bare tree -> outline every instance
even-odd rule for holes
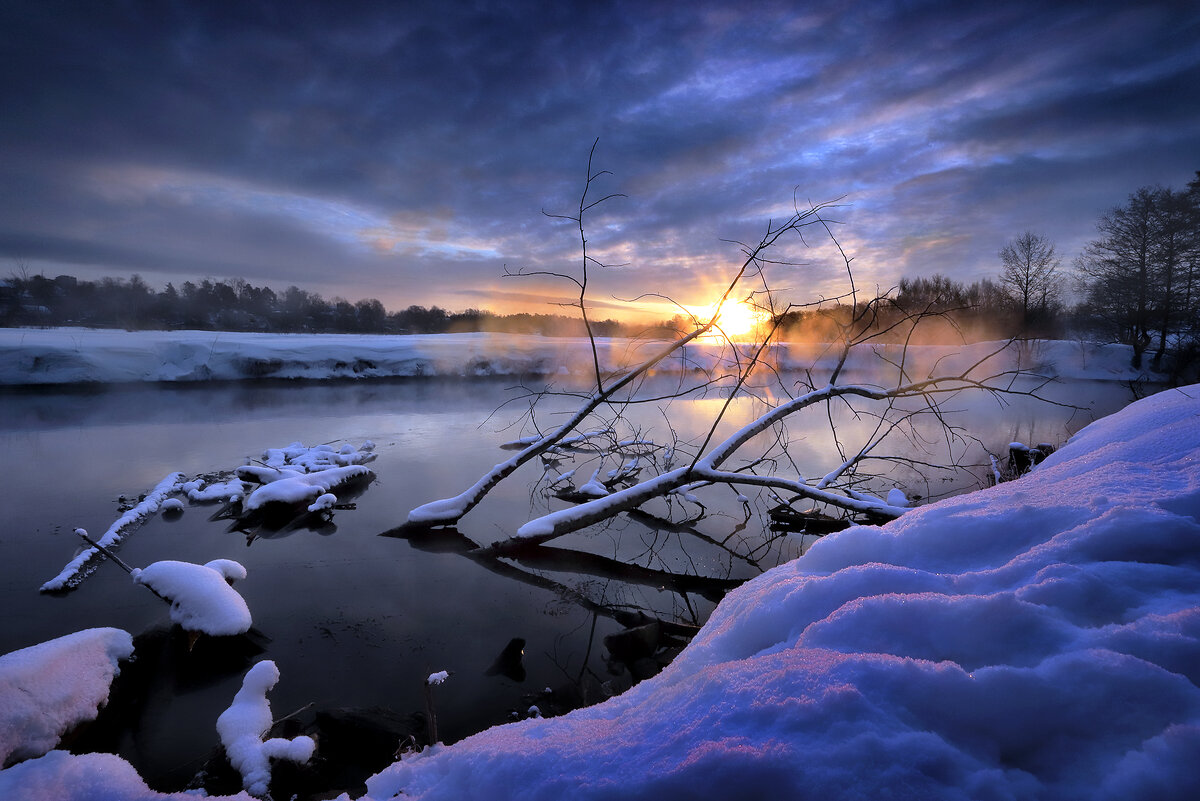
[[[1060,279],[1059,268],[1062,260],[1057,256],[1055,247],[1045,235],[1026,231],[1005,244],[999,253],[1003,268],[1000,277],[1000,283],[1020,312],[1023,329],[1045,324],[1050,313],[1057,305],[1060,294]]]
[[[537,456],[561,458],[566,444],[590,443],[588,458],[597,463],[587,491],[574,496],[584,502],[536,517],[519,528],[510,539],[492,546],[492,552],[523,549],[635,510],[655,497],[703,506],[700,494],[709,488],[768,493],[786,505],[801,502],[881,521],[902,515],[908,504],[902,493],[881,497],[869,491],[884,468],[899,465],[917,471],[957,471],[970,439],[952,423],[948,401],[965,391],[1035,395],[1039,385],[1017,385],[1029,372],[1006,342],[958,354],[954,367],[944,360],[919,364],[911,340],[920,323],[938,313],[924,308],[895,315],[887,295],[860,300],[850,260],[832,234],[831,204],[801,206],[793,201],[793,213],[784,221],[770,221],[757,243],[739,243],[743,257],[719,299],[711,319],[693,319],[695,328],[633,365],[608,374],[597,358],[593,360],[594,386],[566,422],[529,439],[516,456],[493,468],[460,495],[422,505],[409,513],[406,528],[453,526],[500,482]],[[805,231],[819,232],[838,251],[844,270],[846,290],[833,298],[820,298],[800,306],[829,315],[837,335],[815,362],[801,371],[780,362],[785,353],[773,342],[781,320],[798,305],[780,306],[767,278],[767,269],[796,264],[774,253],[792,236],[805,246]],[[671,442],[656,443],[633,426],[625,413],[633,404],[678,402],[715,392],[721,400],[708,428],[691,441],[681,441],[672,427]],[[818,475],[803,477],[789,448],[788,419],[802,413],[817,413],[828,422],[837,459]],[[720,309],[738,299],[755,304],[772,322],[758,341],[734,343],[725,337],[704,354],[694,353],[704,337],[719,333]],[[677,385],[665,395],[646,389],[645,376],[668,360],[690,360]],[[597,177],[590,167],[577,214],[568,216],[586,246],[585,216],[597,206],[586,199]],[[750,422],[731,433],[720,425],[735,403],[744,401],[757,409]],[[919,449],[931,444],[917,426],[931,420],[939,437],[937,457],[914,455],[914,448],[895,448],[897,440]],[[854,422],[857,442],[841,434],[837,420],[845,414]],[[580,289],[580,306],[584,306],[585,278],[563,275]],[[884,379],[863,377],[867,366],[885,370]],[[605,460],[615,460],[618,467],[601,476]],[[549,391],[537,394],[530,404],[531,411]],[[585,256],[583,269],[597,265]]]
[[[1152,365],[1158,370],[1173,341],[1194,344],[1200,334],[1196,264],[1200,256],[1200,197],[1194,192],[1183,192],[1161,187],[1142,187],[1130,195],[1126,203],[1105,213],[1097,224],[1101,236],[1088,244],[1075,264],[1083,283],[1087,307],[1097,327],[1108,329],[1108,336],[1133,347],[1132,366],[1141,368],[1143,355],[1157,334],[1158,344]]]

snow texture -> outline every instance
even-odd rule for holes
[[[0,797],[6,801],[198,801],[201,797],[195,791],[164,794],[150,790],[132,766],[119,756],[106,753],[93,753],[77,755],[55,750],[38,759],[27,761],[0,772]],[[229,801],[253,801],[252,797],[243,792],[233,796],[222,796]]]
[[[188,331],[122,331],[73,328],[45,329],[0,329],[0,385],[150,382],[182,382],[271,378],[314,379],[441,376],[578,375],[586,380],[593,363],[587,339],[480,333],[395,336],[369,335],[305,335]],[[1037,368],[1051,375],[1125,380],[1139,377],[1129,366],[1130,350],[1127,346],[1050,342],[1014,344],[1003,364]],[[947,372],[963,368],[988,352],[997,343],[981,343],[959,348],[909,346],[905,352],[913,375],[934,364],[939,357],[956,354],[940,365]],[[831,369],[837,361],[836,349],[824,344],[776,343],[769,350],[782,370]],[[601,370],[610,371],[639,362],[660,350],[662,342],[601,338],[596,343]],[[730,365],[730,353],[715,344],[692,343],[656,368],[658,372]],[[844,366],[847,376],[878,366],[877,350],[895,359],[900,353],[900,345],[857,349]]]
[[[405,758],[368,781],[369,798],[469,799],[856,798],[987,799],[1195,799],[1200,793],[1200,481],[1200,386],[1155,395],[1083,430],[1024,479],[912,510],[886,527],[853,527],[818,541],[804,557],[764,574],[726,597],[698,636],[664,672],[609,702],[558,718],[514,723]]]
[[[371,477],[373,473],[361,464],[374,460],[374,444],[368,441],[359,450],[348,444],[335,451],[328,443],[308,448],[298,441],[285,448],[269,449],[263,453],[261,464],[249,464],[238,468],[236,472],[242,479],[263,484],[245,499],[244,510],[249,512],[261,509],[270,504],[303,505],[311,512],[323,511],[333,507],[338,499],[333,490],[346,484]]]
[[[149,586],[171,602],[170,619],[186,630],[217,636],[241,634],[249,630],[252,624],[251,614],[243,598],[227,581],[246,577],[245,567],[234,561],[222,559],[203,565],[171,560],[156,562],[140,570],[135,569],[132,575],[135,582]]]
[[[170,495],[180,490],[183,482],[183,474],[176,472],[168,475],[161,481],[135,506],[122,514],[97,542],[105,548],[110,548],[118,543],[130,531],[160,510]],[[63,568],[57,576],[43,584],[40,589],[44,592],[62,590],[76,585],[81,581],[88,563],[101,552],[94,547],[87,547]]]
[[[265,695],[281,678],[274,661],[264,660],[254,665],[247,673],[231,705],[217,719],[216,728],[229,761],[243,778],[243,787],[252,795],[262,797],[267,793],[271,771],[270,759],[285,759],[297,762],[306,762],[311,758],[315,749],[315,743],[310,737],[301,735],[291,739],[271,738],[264,741],[263,737],[272,725],[271,709]]]
[[[0,764],[40,756],[56,746],[61,735],[80,723],[95,718],[99,708],[106,703],[113,678],[119,673],[118,661],[129,658],[133,651],[132,637],[126,632],[112,627],[85,630],[0,656]],[[12,795],[0,791],[0,798],[11,799]]]
[[[336,488],[352,481],[371,476],[371,471],[360,465],[353,466],[332,468],[315,473],[286,476],[280,478],[257,489],[245,500],[244,507],[246,511],[258,510],[271,503],[279,503],[291,505],[310,504],[318,498]]]

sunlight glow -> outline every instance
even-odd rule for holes
[[[729,299],[722,308],[716,319],[716,327],[720,329],[701,337],[701,341],[713,341],[727,338],[742,341],[755,339],[760,332],[760,328],[767,322],[768,316],[744,300],[736,301]],[[706,306],[685,306],[684,308],[700,322],[704,323],[711,319],[715,311],[716,303]]]

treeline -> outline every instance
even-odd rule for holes
[[[414,305],[400,311],[388,312],[377,298],[351,302],[341,298],[325,300],[320,295],[292,286],[282,292],[255,286],[243,280],[186,282],[177,289],[172,283],[156,293],[140,276],[85,281],[66,275],[50,278],[39,275],[14,274],[0,282],[0,326],[79,326],[135,330],[150,329],[185,329],[296,333],[429,334],[467,332],[495,332],[567,336],[587,335],[581,320],[563,315],[527,314],[499,315],[476,309],[456,312]],[[599,336],[628,336],[648,334],[644,326],[635,328],[610,319],[592,323],[593,333]]]
[[[968,284],[940,275],[902,278],[895,292],[864,306],[790,312],[782,317],[778,340],[836,341],[847,323],[855,319],[876,333],[878,341],[899,341],[907,335],[905,316],[923,316],[914,344],[1026,337],[1058,338],[1073,337],[1132,345],[1134,367],[1141,368],[1148,352],[1151,368],[1181,375],[1200,366],[1200,170],[1186,188],[1142,187],[1097,221],[1098,234],[1073,261],[1073,270],[1065,269],[1053,242],[1042,234],[1026,231],[1010,239],[998,253],[998,275]],[[281,293],[240,280],[188,282],[156,292],[138,276],[85,281],[64,275],[51,279],[22,272],[0,281],[0,326],[66,326],[330,333],[407,333],[496,332],[585,337],[586,329],[578,317],[541,314],[498,315],[476,309],[458,312],[415,306],[389,313],[378,300],[329,299],[293,286]],[[626,325],[611,319],[591,324],[596,336],[645,336],[671,338],[691,328],[691,321],[678,317],[655,327]],[[1079,300],[1072,306],[1064,300],[1072,294]]]
[[[1096,225],[1100,235],[1089,243],[1075,263],[1084,297],[1078,309],[1080,326],[1109,340],[1132,345],[1134,367],[1140,367],[1145,353],[1151,353],[1151,368],[1178,371],[1181,365],[1200,363],[1200,170],[1183,191],[1160,186],[1140,188],[1129,196],[1127,201],[1104,214]]]
[[[965,284],[941,275],[902,279],[895,293],[856,308],[843,306],[830,310],[790,312],[782,318],[782,338],[833,341],[851,320],[876,333],[877,341],[898,341],[908,335],[908,327],[896,324],[914,313],[924,316],[913,343],[986,340],[1012,337],[1077,338],[1131,345],[1133,367],[1141,369],[1148,353],[1150,369],[1190,378],[1200,370],[1200,171],[1183,190],[1157,186],[1139,188],[1123,203],[1105,212],[1097,222],[1098,234],[1073,261],[1073,270],[1065,269],[1055,246],[1046,235],[1026,231],[1008,241],[997,255],[1000,269],[996,278]],[[1072,293],[1078,300],[1072,305],[1065,300]]]
[[[830,309],[790,311],[780,317],[780,339],[795,341],[837,341],[846,326],[873,333],[876,342],[901,342],[907,339],[912,344],[981,341],[1022,335],[1023,330],[1030,335],[1053,337],[1062,334],[1061,320],[1049,313],[1025,320],[1002,285],[989,279],[967,284],[939,274],[930,276],[902,278],[894,294],[871,301],[869,310],[864,303],[856,307],[845,305]],[[900,322],[915,315],[922,317],[915,332]]]

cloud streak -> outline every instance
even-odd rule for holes
[[[996,273],[1002,242],[1028,227],[1046,233],[1069,255],[1091,236],[1096,216],[1142,184],[1186,182],[1200,165],[1200,12],[1193,3],[1007,3],[990,8],[938,3],[486,3],[364,3],[158,4],[12,2],[0,9],[0,181],[0,263],[89,277],[140,272],[151,281],[236,277],[280,287],[295,283],[331,296],[378,297],[388,305],[490,306],[509,311],[540,293],[569,294],[566,288],[501,281],[504,268],[569,269],[578,262],[577,234],[541,212],[568,213],[577,205],[589,146],[598,136],[597,166],[613,171],[597,189],[628,194],[596,210],[589,243],[606,260],[628,266],[596,271],[598,301],[663,291],[694,305],[741,261],[737,248],[721,240],[755,240],[766,224],[800,204],[847,196],[839,231],[865,284],[888,287],[904,276],[940,271],[968,281]],[[799,248],[785,255],[814,268],[791,268],[778,279],[803,300],[833,276],[828,252]]]

